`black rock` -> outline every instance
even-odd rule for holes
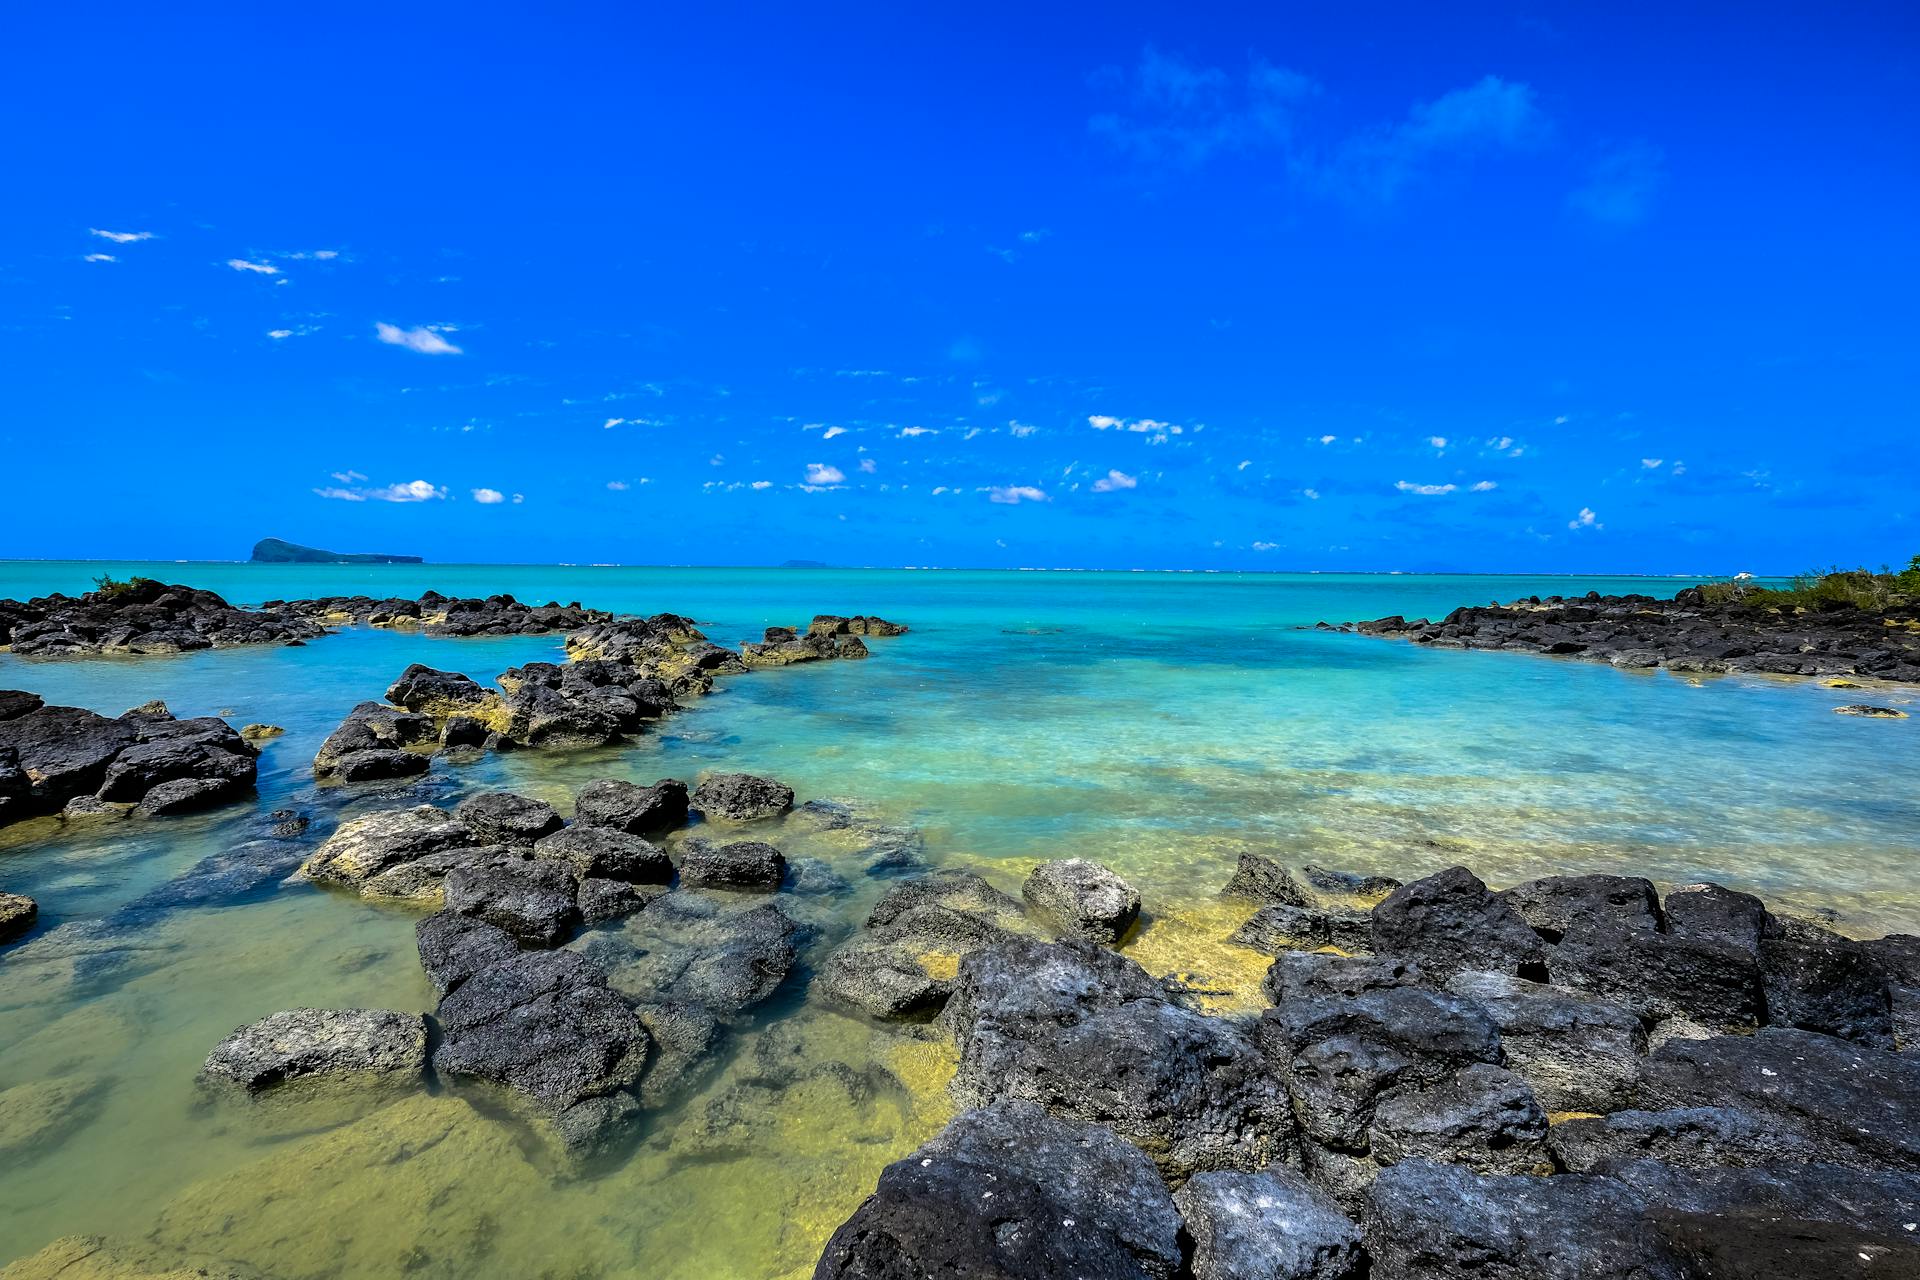
[[[709,820],[745,821],[776,816],[787,811],[793,805],[794,793],[791,788],[772,780],[743,773],[715,773],[702,778],[692,794],[690,804]]]
[[[681,847],[680,873],[683,886],[694,888],[714,888],[761,892],[772,892],[778,889],[786,873],[786,861],[778,849],[764,842],[746,841],[717,845],[701,839],[688,839]]]
[[[1653,1158],[1673,1167],[1694,1168],[1753,1165],[1815,1158],[1816,1150],[1811,1142],[1747,1112],[1727,1107],[1696,1107],[1664,1111],[1624,1110],[1608,1114],[1566,1120],[1552,1127],[1547,1142],[1559,1167],[1573,1173],[1610,1172],[1619,1162]]]
[[[1866,947],[1832,934],[1819,938],[1769,937],[1762,940],[1759,951],[1767,1024],[1820,1032],[1889,1051],[1896,1047],[1892,1010],[1892,994],[1885,974]]]
[[[657,834],[684,825],[688,814],[688,793],[684,784],[672,779],[662,779],[647,788],[619,780],[603,780],[589,784],[576,795],[576,822],[581,825],[611,828],[636,835]]]
[[[657,897],[666,892],[662,885],[639,885],[621,880],[585,877],[578,883],[577,904],[583,922],[590,926],[629,916],[641,910]]]
[[[1418,1156],[1489,1173],[1547,1172],[1547,1119],[1531,1088],[1518,1076],[1498,1066],[1476,1062],[1432,1083],[1399,1085],[1383,1093],[1375,1104],[1369,1151],[1378,1162],[1389,1164]]]
[[[1044,861],[1026,878],[1021,891],[1025,901],[1063,935],[1099,943],[1117,942],[1131,928],[1140,913],[1140,893],[1110,869],[1089,860],[1076,858]]]
[[[1586,921],[1568,932],[1554,950],[1550,963],[1554,982],[1605,997],[1654,1020],[1681,1016],[1717,1030],[1755,1025],[1761,1009],[1759,970],[1753,954],[1733,943],[1682,934],[1662,934],[1626,927],[1610,919]]]
[[[1639,1017],[1628,1008],[1565,988],[1528,982],[1505,974],[1465,971],[1449,980],[1447,990],[1480,1006],[1498,1026],[1508,1066],[1528,1080],[1547,1111],[1608,1113],[1630,1104],[1648,1040]]]
[[[1328,996],[1349,997],[1368,991],[1392,987],[1421,985],[1424,976],[1413,962],[1389,957],[1339,956],[1321,952],[1282,951],[1263,979],[1263,991],[1276,1006],[1297,999]]]
[[[1229,938],[1231,942],[1274,956],[1289,951],[1333,947],[1347,953],[1364,952],[1371,948],[1372,922],[1367,913],[1273,904],[1263,907]]]
[[[563,822],[551,805],[509,792],[488,792],[472,796],[461,802],[454,811],[457,818],[468,825],[482,842],[510,845],[532,845],[543,837],[561,829]]]
[[[1763,903],[1756,897],[1713,884],[1698,884],[1677,890],[1667,896],[1664,907],[1668,930],[1679,936],[1723,942],[1756,952],[1769,919]]]
[[[715,895],[675,892],[655,899],[646,910],[626,922],[622,935],[600,956],[614,987],[644,1005],[669,1004],[701,1008],[723,1019],[730,1019],[767,999],[781,986],[796,965],[802,929],[773,902],[736,910]]]
[[[1527,977],[1540,976],[1546,948],[1523,917],[1464,867],[1453,867],[1397,889],[1373,909],[1372,948],[1378,954],[1411,958],[1436,979],[1463,969],[1494,969]]]
[[[1223,896],[1244,898],[1263,903],[1274,903],[1302,907],[1312,904],[1306,891],[1284,866],[1274,860],[1257,854],[1242,853],[1234,874],[1222,891]]]
[[[1323,905],[1352,902],[1369,907],[1376,905],[1402,886],[1401,882],[1388,876],[1362,874],[1308,864],[1302,868],[1302,875]]]
[[[1602,918],[1616,920],[1627,927],[1653,931],[1662,928],[1660,901],[1651,882],[1642,878],[1605,875],[1555,876],[1529,881],[1502,892],[1499,896],[1513,906],[1533,929],[1549,942],[1556,942],[1577,923]]]
[[[672,879],[674,868],[667,854],[643,838],[612,827],[599,827],[576,824],[543,837],[533,845],[535,858],[555,860],[570,866],[575,875],[643,884],[665,884]]]
[[[474,918],[443,910],[420,920],[415,928],[417,946],[423,970],[437,993],[444,996],[477,972],[500,960],[519,954],[521,946],[513,936],[495,926]]]
[[[1214,1171],[1194,1175],[1174,1197],[1192,1246],[1192,1280],[1363,1280],[1366,1270],[1360,1231],[1333,1202],[1284,1165],[1256,1172]]]
[[[576,880],[570,869],[554,861],[537,860],[511,860],[498,865],[456,868],[444,877],[445,909],[500,927],[527,946],[554,946],[565,940],[581,923],[576,900]]]

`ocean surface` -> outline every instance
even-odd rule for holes
[[[880,613],[913,632],[872,643],[873,658],[740,675],[630,746],[589,752],[497,755],[387,791],[315,787],[309,765],[320,739],[415,660],[489,681],[506,666],[559,656],[560,638],[446,639],[357,627],[307,644],[148,658],[25,660],[0,652],[0,684],[112,714],[157,697],[179,714],[283,725],[262,750],[258,799],[196,817],[71,828],[49,819],[0,830],[0,887],[40,901],[41,928],[100,921],[204,856],[259,833],[269,810],[308,812],[315,844],[342,816],[505,786],[569,807],[572,788],[599,777],[691,779],[713,767],[760,772],[923,834],[932,864],[975,867],[1012,892],[1037,859],[1082,855],[1110,864],[1143,890],[1147,919],[1127,949],[1150,969],[1244,991],[1269,961],[1223,941],[1252,909],[1216,899],[1241,851],[1410,878],[1462,862],[1496,886],[1547,873],[1632,872],[1675,883],[1711,878],[1863,936],[1920,931],[1920,723],[1835,716],[1847,695],[1801,679],[1672,676],[1534,656],[1450,651],[1310,629],[1314,622],[1425,614],[1531,594],[1678,590],[1676,579],[438,566],[356,567],[0,562],[0,598],[89,589],[93,576],[140,574],[217,590],[236,603],[328,594],[510,594],[628,612],[683,612],[724,645],[822,613]],[[936,1035],[876,1028],[807,1000],[804,971],[733,1041],[727,1065],[693,1098],[649,1118],[626,1156],[585,1176],[564,1168],[526,1128],[462,1093],[428,1092],[371,1110],[349,1101],[240,1108],[203,1097],[193,1079],[209,1048],[236,1026],[291,1006],[433,1007],[413,949],[413,914],[293,885],[237,906],[172,912],[68,946],[0,951],[0,1263],[34,1253],[62,1235],[100,1235],[133,1255],[248,1268],[279,1277],[472,1276],[788,1277],[808,1275],[824,1238],[859,1202],[880,1170],[944,1123],[948,1050]],[[851,894],[794,905],[827,939],[858,921],[885,886],[853,870],[829,836],[794,825],[774,841],[849,870]],[[1881,688],[1871,701],[1912,704],[1913,691]]]

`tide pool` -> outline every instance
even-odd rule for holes
[[[235,603],[324,595],[510,594],[628,612],[683,612],[724,645],[825,612],[882,614],[913,632],[872,643],[873,658],[724,677],[716,692],[632,744],[593,752],[496,755],[387,792],[314,787],[309,762],[327,731],[416,660],[488,681],[508,665],[560,657],[559,637],[459,640],[352,627],[309,644],[146,658],[28,661],[0,653],[0,684],[109,713],[159,697],[177,713],[281,724],[287,732],[263,745],[258,798],[196,817],[78,828],[47,819],[0,830],[0,887],[40,901],[42,929],[104,919],[194,862],[258,832],[271,810],[307,812],[314,844],[344,815],[505,787],[568,806],[572,789],[597,777],[687,778],[717,767],[775,775],[807,798],[846,798],[884,822],[919,828],[933,865],[977,867],[1010,892],[1037,859],[1080,855],[1108,863],[1142,889],[1148,919],[1127,949],[1150,968],[1244,987],[1268,961],[1223,940],[1252,910],[1214,897],[1242,851],[1410,878],[1462,862],[1496,886],[1543,874],[1616,870],[1674,883],[1710,878],[1862,936],[1920,931],[1919,723],[1835,716],[1846,695],[1809,681],[1732,676],[1692,679],[1526,655],[1448,651],[1310,629],[1314,622],[1425,614],[1532,594],[1678,590],[1680,580],[451,566],[0,563],[0,597],[87,590],[97,574],[150,576],[216,590]],[[235,906],[158,916],[111,956],[0,951],[0,1261],[30,1255],[61,1235],[100,1235],[138,1255],[292,1275],[808,1275],[820,1245],[886,1165],[940,1126],[946,1049],[937,1036],[877,1029],[808,1001],[803,971],[735,1042],[726,1068],[693,1098],[648,1120],[627,1158],[589,1178],[566,1176],[516,1124],[447,1093],[423,1094],[373,1115],[249,1115],[202,1099],[192,1079],[208,1049],[235,1026],[295,1005],[432,1008],[405,913],[296,885]],[[826,834],[793,828],[775,842],[849,870],[853,893],[804,905],[824,946],[860,920],[885,885],[858,875]],[[1869,700],[1913,708],[1914,690],[1880,689]]]

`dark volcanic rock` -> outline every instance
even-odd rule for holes
[[[213,592],[136,577],[77,597],[56,594],[24,601],[0,599],[0,642],[20,656],[79,656],[101,654],[166,654],[250,644],[304,641],[326,634],[325,627],[289,611],[270,607],[259,610],[238,609]]]
[[[644,912],[626,922],[617,944],[595,958],[607,966],[613,987],[645,1005],[671,1004],[698,1007],[724,1019],[734,1017],[769,997],[785,981],[797,962],[801,928],[773,902],[738,910],[714,895],[675,891],[653,901]]]
[[[85,796],[117,804],[139,804],[144,815],[155,816],[197,808],[252,791],[257,769],[257,750],[219,718],[176,719],[157,703],[109,719],[82,708],[47,706],[31,695],[8,693],[10,714],[0,719],[0,824],[62,811],[69,802]]]
[[[1424,977],[1417,965],[1405,960],[1366,956],[1340,956],[1317,952],[1286,951],[1279,954],[1263,980],[1263,991],[1275,1005],[1310,997],[1352,997],[1367,991],[1402,986],[1419,986]]]
[[[786,860],[778,849],[764,842],[746,841],[718,844],[699,839],[689,839],[681,845],[680,875],[683,886],[693,888],[713,888],[772,893],[779,888],[787,869]]]
[[[1242,853],[1239,858],[1234,874],[1222,891],[1223,896],[1245,898],[1259,902],[1305,907],[1312,904],[1307,891],[1286,868],[1274,860],[1256,854]]]
[[[1759,898],[1714,884],[1698,884],[1676,890],[1666,898],[1664,906],[1668,930],[1678,936],[1722,942],[1756,953],[1767,924],[1767,911]]]
[[[1898,1046],[1904,1053],[1920,1050],[1920,935],[1891,935],[1861,943],[1888,977],[1892,1022]]]
[[[477,972],[496,962],[519,954],[521,947],[513,936],[495,926],[474,918],[443,910],[420,920],[415,929],[417,946],[423,970],[438,994],[444,996]]]
[[[445,910],[481,920],[502,929],[529,946],[553,946],[565,940],[581,923],[576,900],[576,880],[570,869],[550,860],[510,860],[497,865],[456,868],[445,875]]]
[[[795,796],[792,789],[772,780],[744,773],[715,773],[703,777],[691,796],[691,805],[709,820],[744,821],[777,816],[791,808]]]
[[[444,810],[424,805],[413,808],[381,811],[343,823],[302,866],[303,875],[316,883],[358,888],[375,876],[393,866],[452,849],[476,846],[479,842],[465,824]]]
[[[37,919],[38,911],[37,903],[31,898],[24,895],[0,892],[0,946],[11,942],[29,932]]]
[[[1556,942],[1577,923],[1603,918],[1615,920],[1628,927],[1653,931],[1662,927],[1660,900],[1651,882],[1641,878],[1604,875],[1546,877],[1521,884],[1502,892],[1499,896],[1513,906],[1533,929],[1549,942]]]
[[[588,784],[577,793],[575,820],[580,825],[610,828],[636,835],[658,834],[679,827],[687,821],[689,802],[686,786],[674,779],[663,779],[645,788],[622,780],[603,780]]]
[[[1286,951],[1333,947],[1348,953],[1365,952],[1371,947],[1372,921],[1368,913],[1273,904],[1263,907],[1231,936],[1230,941],[1276,957]]]
[[[1194,1175],[1174,1197],[1193,1245],[1191,1271],[1194,1280],[1358,1280],[1366,1274],[1359,1229],[1326,1197],[1290,1168],[1278,1166],[1257,1172],[1214,1171]]]
[[[455,816],[472,830],[481,842],[530,847],[543,837],[560,830],[564,823],[551,806],[543,802],[508,792],[488,792],[468,797],[455,808]]]
[[[1629,1104],[1648,1041],[1639,1018],[1631,1009],[1562,987],[1533,983],[1507,975],[1467,970],[1452,977],[1447,990],[1477,1004],[1498,1026],[1509,1067],[1527,1079],[1548,1111],[1609,1113]]]
[[[1836,935],[1815,938],[1769,937],[1761,941],[1759,954],[1767,1024],[1824,1033],[1878,1048],[1895,1049],[1891,990],[1883,970],[1866,947]]]
[[[1626,927],[1613,920],[1601,919],[1582,923],[1564,936],[1549,960],[1553,981],[1616,1001],[1654,1020],[1682,1016],[1716,1030],[1754,1025],[1761,1010],[1759,971],[1754,955],[1738,945],[1706,937],[1658,933]]]
[[[386,700],[396,706],[442,718],[463,711],[476,711],[500,703],[500,695],[485,688],[464,674],[439,670],[414,662],[386,691]]]
[[[817,1280],[899,1280],[926,1275],[953,1280],[1170,1280],[1182,1269],[1179,1216],[1150,1160],[1102,1127],[1055,1119],[1029,1103],[1009,1102],[964,1113],[927,1144],[883,1171],[874,1193],[830,1238],[814,1274]]]
[[[1382,1094],[1375,1106],[1369,1152],[1383,1164],[1422,1156],[1485,1173],[1547,1172],[1547,1119],[1527,1082],[1505,1069],[1488,1064],[1471,1064],[1431,1084],[1398,1086]]]
[[[1302,875],[1323,905],[1351,902],[1371,908],[1402,886],[1401,882],[1390,877],[1378,875],[1367,875],[1341,870],[1323,868],[1310,864],[1302,867]]]
[[[316,778],[361,781],[404,776],[425,771],[429,765],[426,756],[405,749],[434,741],[434,723],[430,717],[371,701],[359,703],[342,723],[325,739],[315,757],[313,767]]]
[[[1118,942],[1137,920],[1141,904],[1139,892],[1110,869],[1085,859],[1066,859],[1043,862],[1024,881],[1021,894],[1029,905],[1064,935],[1100,943]]]
[[[620,829],[576,824],[540,838],[532,847],[535,858],[561,861],[571,867],[576,876],[649,884],[665,884],[673,878],[674,868],[668,855],[650,842]]]
[[[919,1019],[940,1011],[950,996],[959,959],[974,951],[1008,937],[1007,929],[1020,919],[1020,905],[971,872],[950,871],[896,884],[871,910],[866,931],[833,951],[822,965],[814,989],[835,1001],[882,1020]]]
[[[1570,1119],[1552,1127],[1547,1139],[1558,1166],[1573,1173],[1608,1172],[1619,1162],[1648,1158],[1681,1168],[1751,1165],[1816,1158],[1816,1150],[1811,1142],[1743,1111],[1725,1107],[1698,1107],[1663,1111],[1622,1110],[1607,1115]]]
[[[256,1093],[290,1081],[374,1077],[393,1082],[418,1082],[425,1068],[427,1042],[425,1026],[420,1015],[369,1009],[296,1009],[277,1013],[238,1029],[217,1045],[206,1060],[202,1077]]]
[[[627,917],[641,910],[657,897],[667,891],[660,885],[639,885],[623,880],[586,877],[579,880],[577,898],[578,909],[583,923],[589,926]]]
[[[1494,969],[1532,978],[1545,959],[1545,947],[1523,917],[1464,867],[1453,867],[1397,889],[1373,909],[1372,940],[1375,953],[1412,958],[1432,976],[1439,977],[1464,969]]]

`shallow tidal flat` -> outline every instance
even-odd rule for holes
[[[506,569],[281,569],[168,565],[138,571],[209,587],[237,601],[334,593],[507,592],[623,611],[686,612],[722,644],[823,611],[874,611],[914,627],[868,659],[736,676],[628,747],[489,755],[392,788],[314,787],[309,763],[326,732],[416,660],[488,681],[503,668],[559,655],[557,637],[450,639],[356,627],[297,648],[262,647],[161,658],[31,662],[0,654],[0,684],[111,714],[158,697],[179,713],[285,726],[263,749],[258,797],[196,816],[80,827],[47,818],[0,830],[0,886],[41,903],[41,929],[103,918],[289,807],[312,816],[312,843],[344,816],[502,787],[568,808],[584,782],[746,769],[922,832],[931,865],[975,868],[1010,892],[1038,859],[1083,856],[1108,864],[1142,890],[1145,922],[1124,949],[1154,973],[1183,973],[1227,1010],[1255,1003],[1268,958],[1224,941],[1255,907],[1216,897],[1242,851],[1409,879],[1462,862],[1495,886],[1552,873],[1619,872],[1675,884],[1711,878],[1860,936],[1919,931],[1920,719],[1872,721],[1833,715],[1847,695],[1805,680],[1657,675],[1519,654],[1450,652],[1295,627],[1572,589],[1659,589],[1640,582],[1385,578]],[[296,885],[232,906],[157,915],[113,952],[0,952],[0,1262],[27,1257],[65,1235],[99,1235],[127,1259],[287,1277],[422,1275],[802,1276],[881,1170],[943,1124],[952,1051],[936,1033],[873,1026],[809,998],[804,967],[729,1047],[725,1066],[691,1098],[646,1118],[627,1155],[579,1177],[506,1114],[469,1105],[470,1089],[379,1101],[291,1098],[254,1109],[208,1102],[194,1081],[209,1048],[237,1026],[291,1006],[433,1008],[413,945],[414,914]],[[833,835],[791,823],[768,834],[791,858],[817,857],[848,875],[854,892],[794,901],[792,914],[828,933],[857,925],[886,884],[866,877]],[[99,568],[31,566],[31,582],[0,564],[0,597],[82,587]],[[1910,704],[1913,691],[1885,688],[1872,701]]]

